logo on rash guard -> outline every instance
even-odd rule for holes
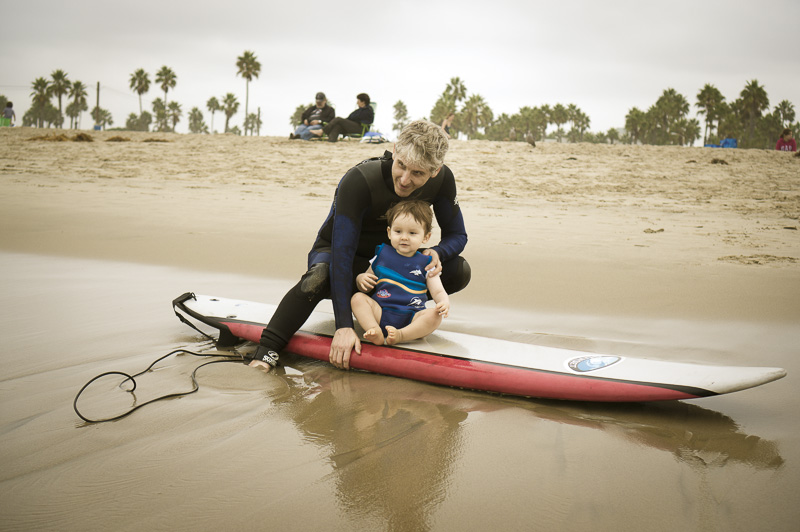
[[[415,275],[418,276],[422,276],[423,274],[421,270],[420,269],[416,269],[409,272],[409,274]]]
[[[389,298],[391,297],[391,293],[387,290],[386,289],[382,289],[376,293],[376,297],[381,298]]]
[[[413,307],[418,307],[423,306],[423,303],[420,297],[415,297],[410,300],[408,306]]]

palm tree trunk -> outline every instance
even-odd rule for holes
[[[249,79],[246,83],[246,96],[245,117],[245,125],[247,122],[248,115],[249,99]],[[245,126],[244,131],[246,137],[247,134],[247,129]]]

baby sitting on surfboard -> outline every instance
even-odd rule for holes
[[[400,202],[387,211],[387,230],[391,245],[381,244],[376,249],[376,254],[366,272],[359,274],[355,281],[360,292],[353,295],[351,304],[354,315],[365,331],[363,338],[376,345],[392,345],[424,337],[438,328],[443,318],[448,316],[450,303],[439,276],[428,277],[425,268],[432,258],[417,251],[431,236],[433,215],[430,205],[424,201],[410,200]],[[436,307],[426,308],[427,292],[431,294]]]

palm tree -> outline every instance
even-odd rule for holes
[[[685,97],[672,88],[668,88],[663,92],[654,105],[649,108],[646,115],[651,127],[648,128],[646,141],[651,144],[662,145],[668,145],[681,144],[679,132],[678,123],[687,116],[690,106]]]
[[[579,110],[575,118],[575,124],[574,126],[576,130],[577,128],[579,141],[583,141],[584,134],[588,129],[590,127],[591,121],[588,115]]]
[[[783,127],[788,128],[794,121],[796,117],[794,106],[792,103],[787,100],[783,100],[775,107],[774,111],[780,118]]]
[[[261,69],[261,65],[258,61],[254,53],[249,51],[245,51],[242,56],[238,57],[237,60],[236,65],[238,69],[237,74],[244,78],[246,81],[246,94],[245,115],[246,119],[249,117],[248,113],[249,105],[249,84],[254,77],[258,78]],[[248,129],[245,126],[245,135]]]
[[[572,129],[575,129],[575,122],[578,115],[581,111],[575,104],[569,104],[566,109],[567,113],[567,121],[572,123]]]
[[[181,105],[174,101],[170,102],[167,108],[167,114],[168,120],[172,121],[172,131],[174,132],[177,124],[180,120],[182,113]]]
[[[149,131],[149,127],[152,121],[152,116],[148,111],[143,111],[138,117],[135,113],[131,113],[127,119],[125,128],[134,131]]]
[[[57,127],[63,127],[62,96],[68,94],[71,84],[71,83],[68,79],[68,75],[62,70],[58,69],[51,73],[52,82],[50,85],[50,91],[53,96],[57,97],[58,101],[58,105],[59,117]]]
[[[548,115],[544,108],[550,109],[547,105],[540,107],[534,107],[531,112],[532,128],[530,131],[534,134],[536,140],[544,140],[546,137],[546,130],[548,122]]]
[[[557,125],[557,139],[560,144],[561,140],[561,135],[564,133],[560,126],[568,121],[568,113],[566,108],[561,104],[557,104],[553,107],[551,116],[552,118],[552,122]]]
[[[113,119],[111,114],[108,110],[96,107],[92,111],[91,115],[92,115],[95,124],[100,126],[104,128],[109,125],[113,125]]]
[[[259,116],[256,113],[252,113],[246,117],[244,124],[245,133],[246,135],[249,130],[251,137],[254,132],[259,132],[262,125],[262,122]]]
[[[747,84],[740,94],[742,101],[744,112],[744,116],[747,123],[747,129],[748,145],[751,143],[757,120],[762,116],[762,112],[769,108],[769,100],[764,87],[758,84],[757,80],[753,79]]]
[[[211,112],[211,132],[214,133],[213,123],[214,117],[214,113],[221,110],[221,107],[216,97],[211,97],[206,104],[207,109]]]
[[[166,131],[168,128],[168,122],[167,107],[164,102],[161,98],[157,98],[152,102],[152,106],[155,116],[155,122],[154,131]]]
[[[50,97],[50,82],[45,78],[39,76],[32,84],[32,93],[31,91],[33,116],[37,123],[37,126],[41,128],[43,126],[44,114],[45,109]]]
[[[461,112],[462,124],[469,138],[473,138],[479,133],[479,129],[487,127],[491,125],[493,118],[493,113],[481,95],[473,94],[465,103],[464,107]]]
[[[694,105],[699,108],[698,114],[705,114],[705,127],[703,139],[704,146],[708,140],[708,132],[713,126],[714,121],[719,120],[721,107],[725,99],[719,90],[713,85],[709,84],[705,84],[703,88],[698,93],[696,97],[698,102]]]
[[[543,126],[542,135],[542,139],[546,139],[547,135],[547,128],[550,123],[554,123],[551,116],[552,111],[549,105],[545,104],[539,108],[543,115],[545,119]]]
[[[222,109],[226,115],[225,130],[226,134],[229,130],[229,121],[232,116],[237,112],[240,104],[233,93],[227,93],[223,99],[222,104]]]
[[[642,141],[645,124],[645,113],[636,107],[631,108],[626,116],[625,128],[628,132],[631,144],[637,143]]]
[[[673,132],[676,128],[677,122],[685,117],[688,113],[690,109],[690,105],[684,96],[672,88],[668,88],[662,95],[656,103],[661,105],[662,116],[664,129],[671,137]]]
[[[88,105],[86,100],[87,94],[87,87],[80,81],[76,81],[72,83],[69,93],[69,96],[72,100],[71,109],[68,105],[67,112],[74,121],[74,125],[70,124],[75,128],[79,128],[79,121],[81,112],[88,110]]]
[[[450,81],[445,90],[445,94],[448,94],[452,96],[456,104],[461,101],[466,99],[467,91],[466,87],[462,80],[458,77],[453,77]]]
[[[165,93],[164,105],[166,108],[167,102],[167,94],[169,89],[176,87],[177,78],[176,74],[171,69],[166,66],[163,66],[157,73],[155,79],[156,82]]]
[[[457,104],[454,97],[446,90],[438,99],[430,113],[430,121],[437,124],[441,124],[444,119],[451,113],[455,113]]]
[[[408,110],[405,104],[402,100],[398,100],[398,102],[394,106],[394,119],[395,121],[392,127],[393,131],[401,131],[409,122]]]
[[[541,125],[540,120],[541,116],[537,115],[538,109],[525,106],[520,108],[518,113],[510,117],[509,139],[519,140],[523,140],[526,136],[531,135],[533,140],[539,140],[538,136]],[[512,136],[511,127],[514,131]]]
[[[189,114],[189,128],[190,132],[195,134],[202,133],[208,133],[208,128],[204,122],[202,113],[197,107],[193,107]]]
[[[149,76],[143,68],[138,69],[131,75],[129,83],[130,89],[137,93],[139,98],[140,116],[143,112],[142,105],[142,94],[149,92],[150,82]]]
[[[700,128],[699,121],[694,118],[690,119],[682,118],[673,125],[675,135],[678,140],[678,145],[684,146],[682,145],[691,146],[700,136]]]

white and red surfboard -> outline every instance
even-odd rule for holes
[[[646,359],[608,354],[598,354],[516,342],[439,330],[425,338],[397,346],[377,346],[362,342],[362,354],[350,357],[351,368],[447,386],[537,398],[613,402],[638,402],[689,399],[723,394],[755,387],[784,377],[787,372],[783,368],[719,366]],[[257,342],[276,307],[266,304],[186,293],[173,301],[173,307],[180,318],[191,325],[190,318],[219,330],[218,344],[231,345],[241,340]],[[330,343],[335,330],[333,314],[315,311],[302,328],[289,342],[285,351],[328,362]]]

